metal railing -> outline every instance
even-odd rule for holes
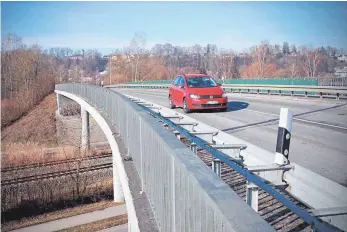
[[[152,206],[157,223],[161,231],[170,232],[183,231],[274,231],[274,229],[268,224],[216,175],[190,150],[171,133],[163,128],[160,123],[146,112],[139,106],[122,95],[105,88],[76,84],[62,84],[56,86],[56,90],[73,94],[83,99],[88,103],[106,114],[110,122],[117,127],[133,160],[142,182],[142,191],[145,191]]]
[[[321,213],[322,219],[340,228],[347,229],[347,223],[342,222],[346,218],[347,202],[345,196],[347,193],[347,188],[306,169],[295,163],[291,162],[290,165],[282,166],[274,165],[274,158],[275,154],[255,146],[246,141],[244,141],[233,136],[196,120],[186,115],[177,112],[154,103],[128,95],[126,95],[152,114],[176,130],[176,134],[180,133],[191,140],[195,144],[209,152],[215,157],[227,164],[242,175],[249,181],[256,184],[259,187],[278,200],[309,224],[321,231],[330,231],[334,229],[327,227],[307,211],[303,210],[274,189],[271,185],[279,186],[288,185],[286,189],[292,196],[308,206],[312,208],[312,212],[322,212],[322,210],[327,214]],[[242,146],[248,148],[238,152],[237,149],[241,150]],[[258,172],[259,177],[252,174]],[[235,145],[231,146],[232,143],[242,145]],[[252,172],[250,166],[254,169]],[[329,209],[329,211],[324,211],[325,209]],[[255,201],[258,201],[256,196]]]
[[[244,79],[216,79],[216,81],[222,84],[245,85],[294,85],[317,86],[347,86],[347,77],[330,77],[312,78],[298,77],[296,78],[266,78],[256,79],[258,78]],[[129,82],[123,83],[126,84],[170,84],[173,80],[148,80],[150,81]]]
[[[332,78],[318,78],[318,85],[321,86],[347,86],[347,77],[336,77]]]
[[[314,97],[320,97],[320,98],[333,96],[337,99],[340,99],[340,97],[347,97],[347,87],[335,86],[301,86],[297,85],[293,86],[289,85],[245,85],[227,84],[223,84],[222,87],[225,91],[230,92],[244,93],[255,94],[265,94],[272,95],[270,94],[283,95],[297,96]],[[161,88],[168,89],[170,86],[170,84],[120,84],[116,85],[108,86],[106,87],[123,88],[153,88],[151,89]]]

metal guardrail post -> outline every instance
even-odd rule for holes
[[[195,143],[191,143],[190,145],[190,149],[196,154],[197,154],[197,144]]]
[[[288,108],[281,108],[280,115],[278,131],[277,142],[276,148],[275,161],[274,162],[280,165],[284,165],[289,163],[289,158],[288,160],[289,154],[289,150],[291,134],[292,126],[292,118],[293,118],[292,114],[289,110]]]
[[[248,181],[247,180],[246,189],[246,203],[252,207],[257,213],[258,211],[258,201],[259,197],[258,186]]]
[[[212,169],[220,178],[221,176],[221,160],[217,158],[213,158],[212,163]]]

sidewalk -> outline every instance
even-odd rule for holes
[[[127,232],[128,230],[128,224],[123,224],[125,225],[121,225],[114,227],[108,228],[103,230],[97,231],[100,232]]]
[[[12,230],[12,232],[49,232],[56,231],[84,224],[90,223],[96,221],[101,220],[120,215],[126,214],[127,212],[125,203],[123,205],[106,208],[106,209],[78,215],[53,221],[36,225],[23,228],[15,230]],[[120,229],[119,232],[123,232]],[[117,227],[112,227],[115,228]]]

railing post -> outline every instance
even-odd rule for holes
[[[218,158],[213,158],[212,163],[212,169],[220,178],[221,174],[221,160],[217,159]]]
[[[180,140],[181,139],[180,132],[176,131],[173,132],[174,134],[177,138],[178,139]]]
[[[197,144],[193,143],[190,144],[190,148],[196,155],[197,153]]]
[[[252,183],[248,181],[247,180],[246,189],[246,203],[252,207],[257,213],[258,211],[258,197],[259,199],[258,187]]]
[[[289,163],[288,156],[289,158],[289,149],[291,136],[292,124],[292,117],[293,119],[292,113],[287,109],[289,108],[281,108],[280,115],[278,131],[277,142],[276,148],[275,161],[274,162],[280,165],[284,165]]]
[[[139,128],[140,144],[140,158],[141,164],[140,162],[141,168],[140,167],[141,171],[141,173],[140,171],[141,177],[141,189],[140,193],[141,195],[144,191],[144,176],[143,171],[144,173],[143,168],[143,154],[142,137],[142,119],[143,118],[139,117]]]

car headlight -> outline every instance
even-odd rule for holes
[[[200,99],[200,96],[198,95],[192,94],[188,95],[191,97],[189,98],[196,99]]]
[[[222,95],[222,98],[226,98],[227,96],[226,92],[225,94],[224,92]]]

